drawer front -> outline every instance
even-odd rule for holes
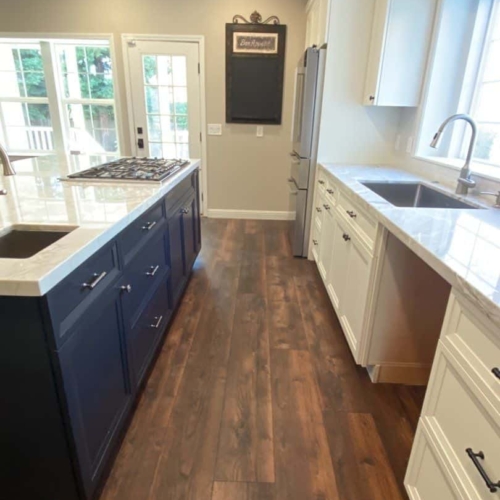
[[[336,185],[332,180],[327,178],[326,180],[325,195],[326,201],[333,206],[336,206],[338,199],[339,192]]]
[[[448,472],[449,467],[445,466],[445,462],[436,452],[426,434],[422,425],[419,425],[414,441],[412,452],[405,481],[405,485],[411,500],[456,500],[459,498],[466,498],[462,494],[458,493],[456,483],[451,477]]]
[[[89,305],[96,300],[119,275],[118,256],[116,245],[112,244],[107,246],[81,265],[48,294],[47,299],[55,334],[55,347],[59,348],[65,340],[65,335],[68,330],[81,316]]]
[[[500,413],[500,335],[494,325],[483,325],[472,310],[453,294],[451,296],[442,336],[443,342],[464,365],[466,369],[478,385],[483,385],[482,389],[494,402]]]
[[[135,221],[131,223],[129,227],[120,235],[119,240],[124,260],[124,265],[127,266],[130,261],[134,256],[135,253],[140,247],[152,234],[156,232],[162,221],[164,219],[163,204],[161,203],[156,205],[151,209],[140,217]]]
[[[312,231],[312,253],[314,258],[316,262],[319,262],[319,251],[320,245],[319,247],[320,239],[320,229],[317,223],[316,222],[313,226]]]
[[[123,282],[125,287],[130,286],[130,292],[126,288],[122,294],[122,303],[125,316],[129,325],[133,326],[141,312],[143,304],[148,301],[152,291],[157,285],[159,281],[164,280],[168,270],[166,258],[163,232],[162,234],[149,241],[141,252],[137,255],[124,272]]]
[[[436,357],[423,415],[424,421],[434,433],[457,470],[463,471],[460,475],[466,479],[466,488],[471,490],[479,498],[492,498],[480,471],[481,467],[494,483],[500,481],[500,415],[489,404],[484,396],[463,371],[459,363],[447,350],[444,344],[440,341]],[[479,454],[484,454],[482,458],[473,458],[469,455],[473,452]]]
[[[159,286],[150,302],[132,330],[129,335],[128,345],[133,371],[133,375],[136,386],[140,384],[149,365],[152,357],[161,338],[172,312],[168,297],[168,291],[166,282],[162,282]]]
[[[167,217],[171,217],[175,213],[177,206],[183,199],[189,195],[191,195],[195,192],[196,184],[196,174],[191,175],[182,181],[171,191],[167,194],[165,202],[166,210]]]
[[[348,198],[344,193],[340,193],[339,204],[338,208],[341,214],[350,221],[357,232],[370,249],[373,249],[377,231],[377,222],[371,218],[354,202]]]
[[[326,172],[322,169],[320,168],[318,171],[317,177],[317,181],[319,192],[321,192],[321,194],[324,194],[326,190],[327,186],[327,176]]]

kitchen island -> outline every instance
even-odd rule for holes
[[[0,187],[9,193],[0,198],[0,235],[49,233],[56,236],[54,242],[33,255],[20,258],[0,258],[0,379],[4,404],[0,418],[2,446],[0,450],[2,494],[7,498],[31,498],[57,500],[89,499],[94,496],[111,461],[136,399],[189,279],[190,273],[201,246],[199,194],[199,161],[195,160],[163,183],[121,182],[68,182],[58,180],[71,173],[104,163],[110,159],[102,157],[42,157],[15,163],[17,176],[0,179]]]

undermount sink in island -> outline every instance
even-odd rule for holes
[[[195,260],[201,248],[199,193],[199,161],[195,160],[162,183],[122,182],[60,182],[62,176],[110,161],[104,157],[55,158],[44,157],[16,162],[17,175],[0,179],[0,187],[9,193],[0,199],[0,388],[5,405],[0,413],[0,481],[3,495],[9,498],[37,498],[51,500],[79,500],[92,498],[112,457],[137,395],[187,284]]]

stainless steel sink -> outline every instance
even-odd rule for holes
[[[392,204],[397,207],[434,208],[459,209],[478,209],[479,207],[471,203],[464,202],[430,187],[420,183],[403,183],[381,182],[362,182],[362,184]]]
[[[60,231],[40,229],[25,229],[18,226],[15,226],[0,234],[0,259],[25,259],[31,257],[62,238],[71,232],[75,228],[65,229]]]

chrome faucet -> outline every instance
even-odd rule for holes
[[[471,173],[470,166],[477,138],[477,126],[474,120],[470,115],[464,114],[455,114],[445,120],[434,137],[430,145],[432,148],[436,149],[443,133],[447,125],[452,122],[458,120],[463,120],[470,124],[472,129],[472,133],[465,164],[460,173],[456,190],[456,194],[463,195],[467,195],[469,189],[476,187],[476,182],[471,177]]]
[[[3,166],[3,172],[4,176],[8,176],[15,175],[16,173],[12,165],[9,157],[5,149],[0,145],[0,161],[2,162]]]

